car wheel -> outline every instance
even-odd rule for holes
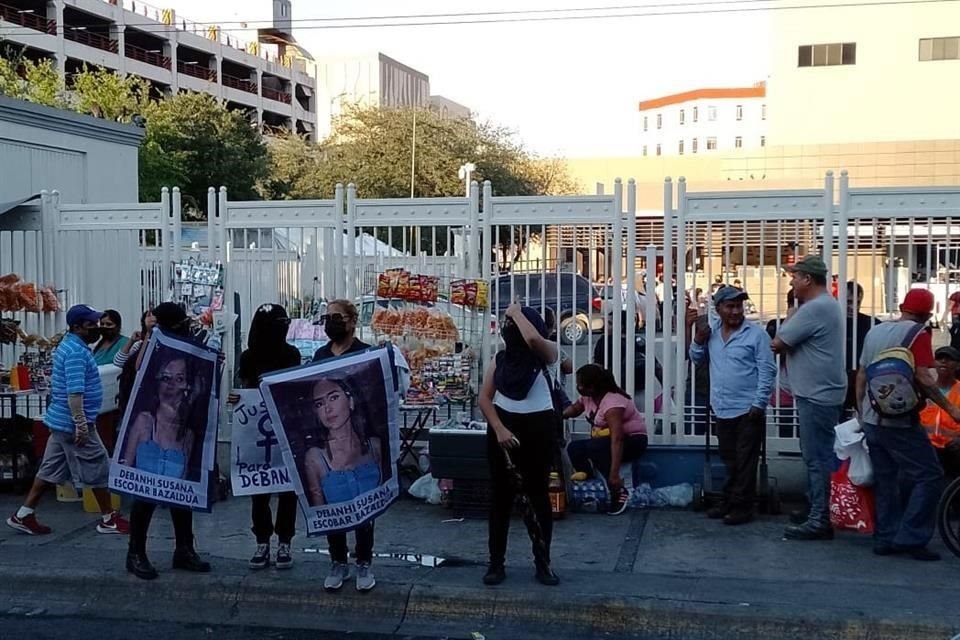
[[[586,343],[588,339],[589,333],[588,327],[585,320],[576,316],[571,316],[561,322],[561,342],[566,345],[582,345]]]

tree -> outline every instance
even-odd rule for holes
[[[36,62],[25,57],[22,52],[8,46],[0,54],[0,95],[27,101],[46,106],[62,108],[65,104],[64,89],[62,81],[52,61],[48,59]]]
[[[308,199],[321,197],[322,187],[318,181],[318,167],[321,160],[321,153],[318,146],[311,143],[303,137],[293,133],[266,137],[269,161],[267,176],[263,179],[258,187],[260,194],[266,199]]]
[[[146,132],[140,153],[140,195],[142,201],[156,201],[160,196],[159,186],[180,186],[185,205],[198,217],[204,220],[208,187],[226,186],[231,200],[259,199],[256,185],[266,178],[268,169],[267,150],[261,135],[241,113],[229,110],[214,98],[205,94],[181,94],[149,105],[146,110]]]
[[[135,115],[143,115],[149,106],[150,82],[136,76],[121,76],[107,69],[99,68],[91,70],[85,67],[83,71],[74,77],[72,96],[72,102],[74,109],[81,113],[113,121],[129,123]]]

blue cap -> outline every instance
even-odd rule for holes
[[[76,325],[80,325],[86,322],[99,322],[103,315],[103,313],[94,309],[90,306],[81,304],[71,307],[66,314],[67,325],[71,327]]]
[[[713,295],[713,300],[716,305],[724,302],[740,300],[744,300],[749,298],[748,294],[743,290],[733,286],[727,285],[722,287]]]

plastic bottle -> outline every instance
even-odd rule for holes
[[[554,520],[564,519],[566,510],[566,491],[558,473],[554,472],[550,474],[549,487],[549,496],[552,515]]]

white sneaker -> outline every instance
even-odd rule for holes
[[[249,561],[248,564],[249,568],[256,570],[267,568],[269,565],[270,547],[269,543],[257,545],[255,553]]]
[[[373,573],[371,569],[370,563],[357,563],[356,586],[357,591],[364,592],[372,590],[376,586],[376,581]]]
[[[279,543],[277,552],[275,565],[277,569],[284,570],[292,568],[293,562],[291,551],[290,544],[286,543]]]
[[[349,578],[349,566],[345,563],[335,561],[332,562],[330,571],[324,582],[324,589],[327,591],[337,591],[342,588],[344,581]]]

